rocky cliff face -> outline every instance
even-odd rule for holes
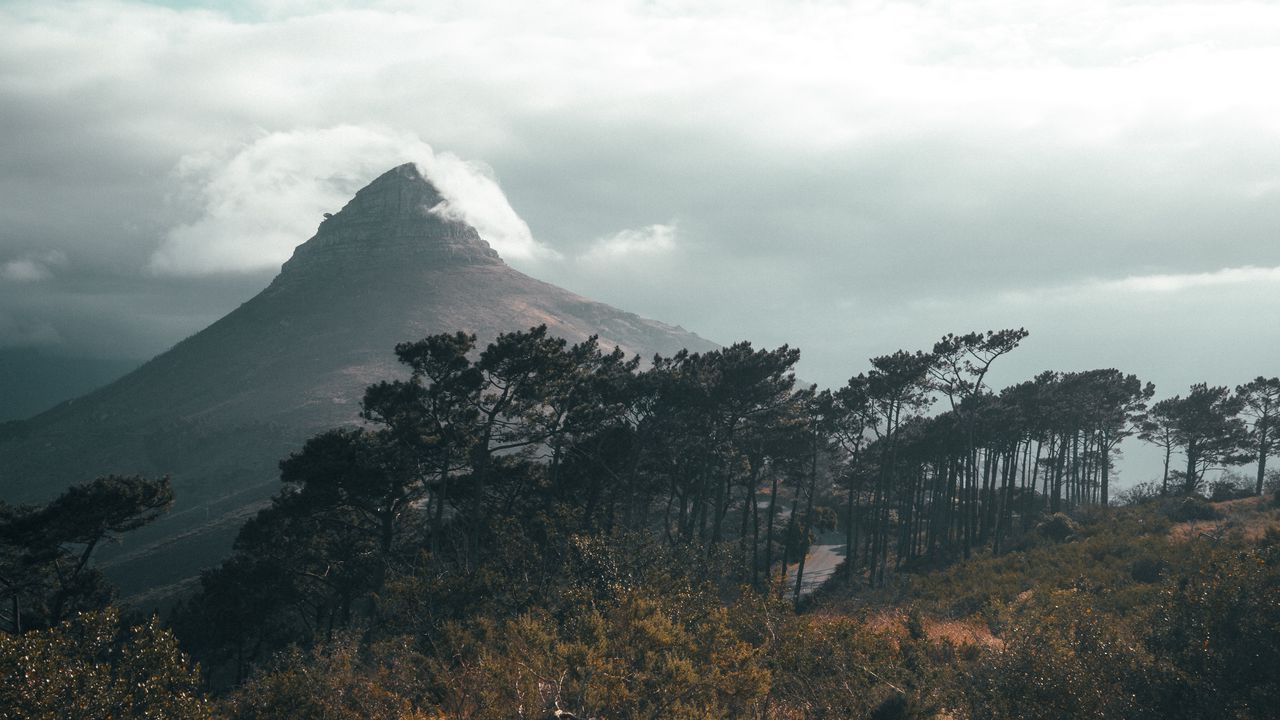
[[[299,287],[309,292],[311,283],[339,280],[353,274],[362,275],[402,268],[406,265],[425,270],[474,265],[501,266],[503,262],[495,251],[467,224],[446,219],[436,211],[444,202],[437,190],[424,179],[412,163],[388,171],[362,190],[338,213],[325,219],[314,237],[297,248],[267,292]]]
[[[238,525],[277,489],[276,463],[318,430],[358,421],[359,402],[367,384],[402,374],[391,349],[399,342],[456,330],[474,332],[483,345],[500,333],[546,323],[552,332],[573,342],[597,334],[602,344],[645,356],[714,348],[713,344],[681,329],[608,307],[510,269],[472,227],[434,212],[443,198],[413,165],[403,165],[380,176],[319,227],[316,235],[299,247],[269,287],[225,317],[111,385],[8,429],[0,441],[0,497],[13,503],[45,500],[70,484],[108,473],[172,474],[179,504],[163,522],[132,538],[104,564],[128,590],[138,591],[180,581],[222,558]]]

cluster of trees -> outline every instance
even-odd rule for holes
[[[892,551],[897,566],[969,555],[976,546],[1000,552],[1014,536],[1028,531],[1041,515],[1084,505],[1111,503],[1111,474],[1123,440],[1134,435],[1165,449],[1165,467],[1159,494],[1200,492],[1208,469],[1255,462],[1258,469],[1255,494],[1262,494],[1266,458],[1276,453],[1277,403],[1280,399],[1280,378],[1260,378],[1235,390],[1195,384],[1186,398],[1175,396],[1149,406],[1155,386],[1114,369],[1044,373],[995,393],[984,383],[993,361],[1014,349],[1027,333],[1021,329],[943,337],[929,353],[900,353],[872,359],[873,370],[855,377],[830,397],[834,403],[830,428],[838,449],[836,477],[844,494],[846,542],[850,558],[858,558],[860,533],[862,561],[845,563],[849,574],[865,568],[869,580],[882,581]],[[1170,467],[1171,458],[1179,454],[1186,460],[1185,471]],[[944,412],[928,412],[940,397],[948,404]]]
[[[172,505],[173,492],[168,478],[153,480],[135,476],[107,476],[71,488],[44,506],[12,507],[0,502],[0,623],[17,636],[27,629],[42,629],[60,624],[80,611],[98,609],[113,600],[113,588],[90,562],[95,550],[122,534],[151,522]]]
[[[1260,378],[1235,390],[1194,385],[1188,395],[1155,402],[1153,385],[1114,369],[1054,372],[996,391],[988,382],[992,367],[1028,336],[1020,329],[945,336],[929,350],[873,357],[870,368],[831,392],[797,384],[795,348],[755,349],[748,343],[642,362],[590,340],[572,345],[538,328],[503,335],[483,350],[465,333],[441,334],[396,346],[409,376],[369,386],[362,404],[363,423],[318,434],[281,464],[282,492],[241,530],[229,560],[202,575],[200,590],[173,613],[172,628],[216,688],[240,688],[228,707],[233,716],[252,717],[305,696],[363,703],[351,713],[414,715],[407,708],[435,707],[450,717],[509,717],[512,708],[570,707],[602,716],[733,715],[788,717],[817,685],[800,641],[827,642],[843,667],[834,713],[868,712],[883,702],[884,717],[906,717],[923,696],[905,686],[923,680],[892,663],[915,663],[901,649],[796,624],[783,606],[799,603],[808,547],[819,531],[839,532],[846,544],[842,576],[849,587],[879,586],[904,568],[941,566],[980,552],[997,556],[1045,535],[1045,518],[1111,501],[1113,464],[1125,439],[1135,436],[1165,448],[1164,493],[1195,493],[1211,467],[1256,461],[1260,494],[1267,456],[1274,454],[1280,380]],[[78,611],[100,608],[111,598],[89,559],[101,541],[150,521],[173,500],[167,481],[112,477],[81,486],[41,508],[0,508],[0,585],[12,634],[66,627]],[[150,638],[179,695],[190,690],[181,660],[154,630],[122,630],[113,618],[117,649],[136,637]],[[350,678],[374,672],[382,679],[361,691]],[[272,673],[253,675],[273,657],[285,657]],[[407,663],[426,675],[385,674]],[[321,662],[330,675],[298,671]]]
[[[1256,463],[1256,482],[1253,493],[1260,496],[1263,491],[1267,460],[1280,449],[1277,439],[1277,421],[1280,416],[1280,378],[1259,377],[1237,388],[1233,394],[1227,387],[1211,387],[1204,384],[1193,385],[1186,397],[1176,396],[1155,403],[1142,419],[1140,437],[1164,449],[1164,470],[1161,482],[1161,493],[1167,495],[1171,479],[1187,495],[1203,488],[1207,469],[1251,463]],[[1175,452],[1181,452],[1185,462],[1184,469],[1170,469],[1170,460]]]
[[[715,582],[780,593],[790,567],[795,583],[784,590],[799,602],[807,548],[817,532],[839,530],[846,541],[845,580],[878,585],[903,567],[944,564],[982,549],[999,552],[1014,545],[1047,514],[1110,501],[1112,471],[1122,440],[1137,435],[1187,458],[1187,470],[1167,469],[1164,485],[1194,492],[1208,467],[1273,452],[1275,380],[1260,379],[1236,392],[1200,386],[1148,408],[1155,388],[1121,371],[1049,372],[996,392],[987,383],[992,366],[1028,335],[1021,329],[944,336],[929,352],[900,352],[871,359],[871,368],[833,392],[798,386],[793,372],[800,352],[786,346],[767,351],[743,342],[720,350],[654,358],[651,364],[601,349],[594,339],[571,345],[539,328],[503,335],[481,351],[466,333],[436,335],[395,348],[410,377],[369,386],[363,402],[364,425],[323,432],[280,465],[284,491],[240,532],[232,559],[203,578],[203,590],[186,609],[184,637],[238,680],[261,658],[297,639],[325,635],[384,616],[391,591],[411,585],[424,612],[438,625],[485,606],[515,614],[560,591],[575,537],[644,535],[700,559]]]

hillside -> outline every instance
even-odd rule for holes
[[[411,163],[389,170],[359,192],[344,208],[322,222],[314,237],[299,246],[270,286],[223,318],[110,385],[23,422],[6,426],[0,442],[0,498],[10,502],[43,502],[70,484],[108,473],[172,474],[178,504],[166,519],[128,539],[105,565],[129,592],[175,582],[222,558],[236,529],[278,486],[276,464],[318,430],[357,422],[362,392],[372,382],[402,376],[393,346],[434,333],[461,330],[477,334],[482,346],[500,333],[545,324],[552,334],[574,341],[598,334],[601,345],[647,356],[716,347],[683,329],[627,313],[540,281],[508,267],[472,227],[431,212],[443,199]]]

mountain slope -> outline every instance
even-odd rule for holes
[[[476,333],[482,346],[500,333],[545,323],[553,334],[575,341],[597,334],[602,345],[644,355],[711,349],[715,345],[680,328],[632,315],[529,277],[507,266],[472,227],[431,212],[443,198],[411,163],[389,171],[360,191],[341,211],[323,221],[315,236],[299,247],[269,287],[220,320],[107,387],[19,424],[6,425],[0,438],[0,497],[13,503],[46,500],[68,485],[107,473],[173,474],[179,504],[165,520],[128,541],[105,565],[131,591],[175,581],[220,558],[245,514],[276,490],[276,463],[318,430],[356,421],[360,399],[367,384],[402,374],[391,350],[398,342],[458,329]]]

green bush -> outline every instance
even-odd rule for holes
[[[1036,527],[1036,534],[1045,539],[1057,543],[1063,543],[1074,538],[1080,529],[1079,524],[1064,513],[1059,512],[1051,515],[1039,523]]]
[[[1174,522],[1207,521],[1218,519],[1220,515],[1210,502],[1198,496],[1190,496],[1170,501],[1164,507],[1165,515]]]

